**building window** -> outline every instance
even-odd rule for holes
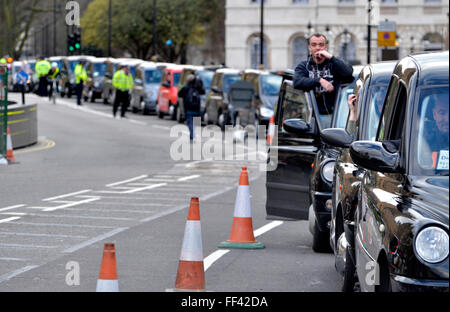
[[[309,0],[292,0],[292,3],[297,4],[308,4],[309,2]]]
[[[254,4],[260,4],[261,2],[261,0],[251,0],[251,3]],[[267,2],[268,1],[264,0],[265,5]]]
[[[250,68],[255,69],[259,69],[260,63],[261,65],[260,50],[260,38],[256,36],[253,36],[250,40]],[[268,68],[267,46],[266,40],[264,40],[263,49],[263,54],[264,68]]]
[[[441,4],[441,0],[424,0],[424,4],[426,5],[430,4],[434,5],[437,4]]]
[[[339,4],[354,4],[355,0],[339,0]]]
[[[296,37],[292,42],[292,61],[293,67],[295,67],[301,62],[307,60],[309,54],[308,45],[307,39],[303,37]]]

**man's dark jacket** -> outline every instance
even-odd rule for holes
[[[204,90],[202,81],[197,78],[192,81],[186,84],[178,93],[178,97],[184,98],[183,99],[183,103],[185,110],[185,112],[190,111],[192,111],[192,109],[188,109],[186,108],[190,105],[187,105],[187,100],[188,92],[190,88],[196,88],[200,96],[205,94],[205,90]],[[199,108],[192,112],[195,112],[197,113],[200,112],[200,105]]]
[[[316,99],[319,107],[320,114],[330,114],[333,112],[336,98],[336,92],[342,83],[351,83],[354,79],[352,66],[333,56],[330,60],[326,60],[321,64],[316,64],[310,55],[307,60],[299,63],[295,70],[293,82],[294,88],[306,91],[315,90]],[[320,83],[320,77],[332,83],[334,87],[334,92],[325,92]]]

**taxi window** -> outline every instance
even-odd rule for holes
[[[306,96],[304,92],[300,90],[295,89],[291,86],[287,86],[284,95],[282,106],[282,125],[286,119],[291,119],[296,118],[305,120],[305,121],[310,124],[312,112],[308,104]]]
[[[411,155],[413,156],[412,169],[418,175],[448,175],[449,167],[449,86],[431,86],[420,90],[420,94],[418,106],[415,116],[414,129],[412,129],[412,139],[413,141],[411,145],[412,151]]]
[[[371,87],[369,91],[368,106],[369,111],[368,116],[366,135],[365,137],[369,140],[375,141],[376,134],[378,127],[380,117],[387,91],[387,85],[376,85]]]

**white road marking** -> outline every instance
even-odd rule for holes
[[[118,228],[107,233],[98,236],[88,240],[82,243],[69,248],[63,251],[63,253],[71,253],[83,248],[91,245],[105,239],[115,235],[128,229],[130,228],[126,227],[123,227],[125,228]]]
[[[226,249],[222,249],[214,252],[204,259],[204,271],[206,272],[212,265],[215,262],[220,258],[229,252],[231,250]]]
[[[190,180],[195,179],[200,177],[200,175],[190,175],[192,176],[183,177],[178,179],[177,181],[180,182]]]
[[[265,225],[262,227],[254,231],[254,236],[257,237],[273,229],[274,228],[279,226],[283,224],[283,221],[274,221],[270,223]]]
[[[0,257],[0,261],[19,261],[21,262],[28,261],[28,259],[16,258]]]
[[[170,127],[166,126],[154,125],[151,126],[154,128],[165,130],[170,130]]]
[[[21,274],[38,267],[37,265],[30,265],[9,273],[3,274],[5,275],[0,276],[0,283],[7,281],[12,278],[16,276]]]
[[[16,248],[35,249],[54,249],[59,247],[57,246],[51,246],[33,245],[15,244],[0,244],[0,248]]]
[[[53,211],[71,207],[83,204],[86,204],[95,201],[100,200],[101,198],[97,196],[90,196],[90,198],[78,201],[54,201],[54,203],[61,203],[64,205],[61,205],[53,207],[33,206],[27,208],[34,209],[39,209],[45,212],[51,212]]]
[[[40,223],[26,222],[22,222],[18,221],[20,222],[11,222],[11,224],[25,225],[38,226],[42,226],[49,227],[47,226],[63,227],[79,227],[83,228],[102,229],[110,229],[115,227],[107,226],[93,226],[89,225],[69,224],[65,224],[57,223],[59,224],[49,223]]]
[[[231,250],[225,249],[219,249],[211,254],[205,258],[204,259],[204,270],[206,273],[206,270],[210,268],[214,262],[215,262],[230,251]],[[272,222],[267,224],[256,230],[254,230],[254,234],[255,238],[261,235],[282,224],[283,224],[283,221],[274,221]]]
[[[5,223],[10,222],[21,218],[19,217],[9,217],[11,218],[2,219],[1,218],[0,223]]]
[[[0,212],[4,211],[11,210],[18,208],[20,208],[25,206],[27,205],[21,204],[18,205],[10,206],[3,208],[0,209]]]
[[[90,216],[67,215],[55,215],[39,214],[31,213],[30,216],[45,217],[67,218],[80,219],[85,219],[104,220],[108,220],[127,221],[133,221],[133,219],[127,218],[104,217]]]
[[[5,215],[10,215],[23,216],[27,215],[27,213],[11,212],[4,212],[0,214]]]
[[[10,232],[0,232],[0,235],[22,236],[41,237],[61,238],[86,238],[86,236],[73,235],[59,234],[48,234],[32,233],[28,233]]]
[[[113,187],[119,185],[124,184],[138,180],[148,177],[148,175],[143,175],[136,177],[121,181],[105,185],[108,187]]]
[[[45,201],[53,201],[57,199],[68,197],[69,197],[85,193],[92,191],[90,190],[84,190],[80,191],[67,194],[57,196],[44,199],[42,200]]]

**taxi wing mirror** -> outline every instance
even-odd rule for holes
[[[341,128],[327,128],[329,129],[324,129],[321,133],[321,137],[324,143],[325,143],[329,145],[340,148],[349,148],[353,140],[352,136],[348,134],[346,130]]]
[[[386,144],[381,142],[367,141],[355,141],[350,146],[350,154],[352,159],[357,165],[365,168],[370,170],[387,173],[396,173],[400,172],[400,156],[398,152],[391,149]]]

